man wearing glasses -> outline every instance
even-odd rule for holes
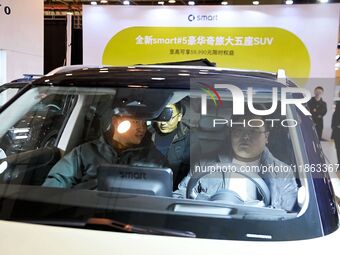
[[[187,174],[189,170],[190,166],[190,156],[189,145],[190,141],[189,132],[189,127],[181,121],[185,111],[184,107],[179,102],[175,104],[170,104],[166,106],[166,111],[171,112],[171,116],[170,120],[166,121],[157,121],[154,126],[155,132],[153,136],[154,143],[156,147],[167,159],[169,165],[173,172],[174,184],[174,189],[176,189],[179,183]]]
[[[225,151],[216,151],[217,159],[209,160],[204,159],[197,163],[200,168],[191,169],[190,173],[185,178],[178,186],[178,190],[174,192],[174,197],[186,197],[186,189],[191,178],[197,174],[197,169],[206,170],[207,166],[222,165],[236,165],[239,169],[243,166],[247,166],[247,169],[253,169],[258,178],[262,178],[268,187],[270,194],[270,206],[288,211],[292,210],[295,204],[297,196],[297,186],[294,175],[290,168],[286,164],[275,158],[266,146],[268,142],[269,128],[264,124],[263,117],[254,115],[248,111],[244,116],[233,116],[233,123],[239,123],[230,127],[230,142],[231,152],[227,154],[229,147],[225,145]],[[257,199],[257,195],[256,186],[247,178],[236,177],[231,173],[222,172],[218,173],[210,173],[199,179],[192,193],[192,198],[200,200],[214,200],[214,195],[223,190],[231,190],[237,193],[241,199],[246,204],[253,204]],[[282,169],[284,167],[290,171],[284,171],[264,172],[263,169],[269,167]],[[246,125],[251,119],[251,126]],[[256,118],[259,123],[253,122]]]

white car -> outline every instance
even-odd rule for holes
[[[286,199],[286,190],[274,189],[268,176],[263,178],[263,170],[250,174],[239,169],[256,169],[233,161],[229,169],[234,169],[235,179],[229,178],[226,184],[214,194],[203,196],[202,179],[213,172],[196,175],[192,172],[197,163],[207,158],[213,159],[222,153],[230,153],[231,143],[231,124],[235,111],[235,95],[220,84],[230,85],[245,99],[250,98],[249,87],[253,93],[253,103],[269,109],[273,104],[273,92],[278,91],[279,95],[294,100],[296,86],[288,80],[271,73],[231,70],[202,66],[152,65],[148,66],[110,67],[60,69],[53,74],[34,81],[16,94],[11,103],[0,108],[0,138],[19,122],[43,99],[71,95],[75,100],[65,113],[53,146],[35,148],[0,159],[0,239],[2,254],[100,254],[104,253],[121,254],[260,254],[319,253],[331,250],[339,239],[339,220],[335,198],[328,172],[337,170],[338,166],[326,163],[311,119],[300,110],[306,105],[284,104],[284,97],[277,97],[277,107],[263,121],[272,120],[266,147],[291,175],[296,187],[292,206],[288,209],[273,202],[274,198]],[[184,143],[176,149],[183,160],[177,170],[164,160],[164,166],[144,165],[118,162],[107,164],[96,163],[94,175],[88,175],[86,167],[82,165],[75,183],[64,188],[42,186],[58,162],[80,145],[96,139],[109,129],[112,113],[131,114],[149,125],[146,137],[158,148],[154,136],[154,123],[173,119],[167,105],[181,103],[185,109],[181,123],[187,127],[189,143]],[[183,197],[176,196],[178,184],[183,182],[184,178],[190,178]],[[61,180],[66,179],[71,171],[67,166],[57,173]],[[49,114],[46,108],[46,112],[32,117],[42,119]],[[88,186],[85,181],[97,181],[95,186]]]

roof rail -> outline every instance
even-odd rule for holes
[[[151,65],[175,65],[180,66],[178,65],[193,66],[203,66],[216,67],[216,63],[212,62],[205,58],[204,59],[200,59],[188,60],[182,61],[170,62],[162,63],[150,64]],[[145,64],[148,65],[150,65],[149,64]]]
[[[34,74],[23,74],[23,78],[19,78],[11,81],[12,82],[22,82],[31,81],[39,78],[43,76],[44,75]]]
[[[45,75],[46,76],[51,76],[55,74],[65,73],[66,72],[70,72],[78,70],[86,70],[92,68],[99,68],[110,67],[110,65],[97,65],[89,64],[91,65],[86,65],[78,64],[80,65],[76,65],[62,66],[54,69]]]

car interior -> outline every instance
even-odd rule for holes
[[[6,160],[8,167],[0,173],[0,183],[28,185],[41,185],[52,167],[67,153],[79,145],[96,139],[109,129],[113,112],[118,111],[122,113],[131,113],[149,122],[156,121],[167,104],[181,102],[185,108],[185,113],[181,121],[185,123],[190,129],[190,161],[192,165],[203,158],[215,157],[221,151],[231,154],[230,137],[230,127],[226,125],[212,126],[213,118],[230,119],[232,114],[231,102],[223,98],[223,106],[217,108],[212,100],[208,100],[208,111],[206,115],[201,115],[201,100],[198,93],[192,93],[181,91],[167,91],[161,94],[156,91],[147,91],[149,96],[145,97],[146,92],[139,89],[99,89],[91,90],[86,88],[75,91],[71,89],[59,88],[54,90],[37,92],[35,104],[39,102],[38,96],[42,93],[51,93],[76,95],[77,97],[64,113],[66,117],[59,129],[58,137],[52,145],[12,155],[0,160],[0,164]],[[275,157],[289,165],[296,162],[292,148],[290,134],[287,128],[279,127],[271,130],[269,139],[268,147]],[[154,196],[160,196],[171,197],[168,191],[168,184],[161,185],[167,181],[156,183],[161,186],[160,191],[156,192],[148,192]],[[147,188],[139,182],[133,184],[142,187],[134,189],[124,189],[119,191],[130,193],[139,193]],[[280,115],[280,108],[271,117],[277,119],[283,119]],[[297,184],[301,186],[298,175],[296,176]],[[299,204],[294,207],[295,211],[299,210]],[[150,190],[156,186],[151,184]],[[111,184],[114,177],[110,176]],[[107,186],[104,190],[111,190]],[[119,190],[119,186],[112,190]],[[260,189],[259,196],[263,195]],[[165,175],[158,178],[165,178]],[[17,120],[21,118],[18,115]],[[227,201],[233,202],[233,199]]]

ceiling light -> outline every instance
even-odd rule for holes
[[[130,1],[128,0],[126,0],[122,2],[124,3],[122,4],[126,5],[130,5]]]
[[[91,1],[91,5],[97,5],[97,2],[95,1]]]
[[[192,6],[196,4],[195,3],[194,1],[188,1],[188,5]]]
[[[326,0],[319,0],[320,3],[328,3],[330,1]]]
[[[169,0],[168,2],[171,4],[176,3],[176,0]]]
[[[253,3],[252,1],[253,5],[259,5],[260,2],[258,1],[253,1]]]
[[[164,1],[158,1],[158,5],[164,5]]]
[[[294,3],[293,0],[286,0],[285,4],[288,5],[292,5]]]
[[[107,4],[109,2],[106,0],[101,0],[100,3],[103,4]]]
[[[221,5],[228,5],[228,2],[227,1],[223,1],[222,0]]]

